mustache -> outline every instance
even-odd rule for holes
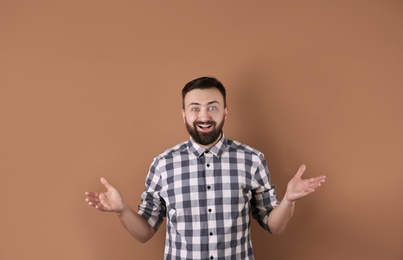
[[[217,123],[213,120],[209,120],[205,121],[195,121],[194,124],[203,125],[208,125],[215,124]]]
[[[216,122],[212,120],[208,120],[206,121],[196,121],[192,124],[197,125],[216,125]]]

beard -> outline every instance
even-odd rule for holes
[[[216,122],[212,120],[204,122],[198,121],[193,122],[193,124],[189,124],[186,119],[186,127],[188,132],[195,142],[201,145],[207,146],[208,145],[212,144],[217,141],[217,140],[220,136],[222,132],[222,129],[224,125],[224,120],[217,125],[217,123]],[[212,130],[208,132],[199,132],[197,129],[200,124],[212,125]]]

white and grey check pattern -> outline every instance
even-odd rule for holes
[[[279,204],[275,191],[275,187],[270,183],[270,176],[265,159],[262,153],[244,144],[228,139],[223,136],[221,140],[208,151],[198,145],[191,139],[168,150],[156,157],[151,165],[146,181],[146,188],[142,196],[142,202],[137,213],[144,217],[153,228],[157,230],[166,216],[167,222],[166,237],[164,259],[196,260],[201,259],[237,260],[254,259],[250,233],[250,214],[254,217],[264,229],[270,231],[266,223],[267,218],[272,209]]]

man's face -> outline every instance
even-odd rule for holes
[[[216,143],[221,136],[222,129],[228,112],[228,108],[224,106],[224,98],[218,89],[214,88],[208,89],[195,89],[187,93],[184,100],[184,107],[182,110],[182,114],[187,130],[196,143],[204,147],[209,148]]]

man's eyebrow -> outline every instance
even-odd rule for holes
[[[219,102],[214,100],[209,102],[208,101],[207,105],[215,104],[215,103],[219,104]]]
[[[215,100],[211,101],[210,101],[206,104],[208,105],[215,104],[215,103],[219,104],[219,102]],[[197,102],[192,102],[187,106],[197,105],[201,105],[201,103]]]
[[[191,102],[188,106],[196,105],[200,105],[200,103],[196,102]]]

